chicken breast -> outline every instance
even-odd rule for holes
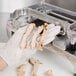
[[[25,30],[25,31],[20,44],[20,48],[24,49],[26,47],[27,43],[28,42],[26,42],[28,37],[32,31],[35,27],[35,25],[36,24],[33,23],[29,24]]]
[[[48,25],[46,22],[43,27],[43,32],[41,38],[39,42],[39,48],[38,46],[39,50],[43,50],[44,43],[46,39],[47,35]]]
[[[37,30],[34,34],[32,38],[31,44],[31,48],[37,48],[36,44],[37,46],[37,39],[40,35],[40,34],[43,30],[43,25],[41,26],[39,26]]]

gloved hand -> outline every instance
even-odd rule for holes
[[[15,33],[6,44],[4,47],[5,48],[0,49],[0,56],[6,61],[8,65],[13,65],[19,62],[21,57],[24,55],[27,57],[28,57],[33,54],[38,50],[36,49],[30,49],[24,48],[26,49],[21,49],[19,46],[21,39],[24,33],[27,26],[23,27],[16,31]],[[47,38],[44,44],[46,45],[47,44],[54,40],[56,35],[60,32],[60,26],[55,26],[54,24],[50,24],[49,27],[49,29],[47,33]]]

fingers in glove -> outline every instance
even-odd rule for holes
[[[48,39],[46,39],[44,45],[46,45],[53,41],[55,38],[55,36],[52,36]]]
[[[17,30],[7,43],[6,46],[7,47],[11,45],[12,46],[18,46],[23,35],[25,31],[27,26],[23,27]]]
[[[55,37],[60,31],[60,26],[55,26],[49,29],[48,27],[48,29],[47,36],[44,44],[46,45],[47,44],[51,42],[55,39]]]

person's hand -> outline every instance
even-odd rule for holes
[[[28,57],[28,55],[30,56],[31,53],[35,52],[35,50],[33,50],[33,52],[32,52],[32,50],[29,49],[20,49],[20,42],[22,37],[25,31],[26,28],[26,26],[21,28],[15,32],[15,34],[10,39],[2,49],[0,49],[0,56],[7,62],[8,65],[14,65],[15,64],[18,63],[22,55],[22,54],[24,55],[24,54],[27,54],[25,56]],[[28,50],[29,50],[29,54],[28,54]],[[26,51],[26,53],[24,51]],[[26,50],[27,50],[27,51]],[[23,53],[24,52],[24,53]]]
[[[60,31],[61,27],[59,26],[55,26],[55,24],[49,24],[47,33],[47,37],[45,41],[44,45],[46,45],[53,41],[55,39],[56,35],[60,33]]]
[[[6,44],[4,48],[0,50],[3,50],[0,52],[0,56],[6,61],[8,65],[13,65],[19,62],[21,57],[24,55],[26,56],[24,57],[28,57],[33,54],[38,50],[36,49],[26,49],[28,48],[22,49],[20,48],[20,44],[23,34],[24,36],[25,30],[27,26],[26,26],[24,27],[23,27],[16,31],[15,33]],[[60,32],[60,26],[55,26],[54,24],[50,24],[49,27],[49,29],[47,33],[47,39],[45,41],[44,45],[46,45],[54,40],[56,35]]]

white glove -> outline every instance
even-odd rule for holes
[[[19,43],[20,44],[21,39],[25,31],[26,27],[27,26],[23,27],[16,31],[15,33],[6,44],[1,50],[0,48],[0,56],[6,61],[9,66],[13,65],[19,62],[22,55],[23,57],[25,54],[25,57],[29,57],[31,55],[35,53],[36,49],[31,50],[33,49],[22,49],[24,50],[20,49]]]
[[[25,57],[28,57],[36,52],[36,49],[34,49],[32,50],[32,49],[24,49],[24,50],[20,49],[19,44],[20,44],[21,39],[25,31],[26,28],[26,26],[22,28],[21,28],[15,32],[15,34],[11,38],[6,44],[4,48],[0,49],[0,55],[7,62],[8,65],[13,65],[17,63],[20,61],[21,56],[25,55]],[[50,38],[45,41],[45,45],[48,44],[49,42],[53,41],[56,35],[59,33],[60,28],[58,29],[58,32],[57,31],[55,31],[55,33],[54,33],[54,30],[57,30],[56,26],[53,25],[51,25],[52,28],[50,28],[52,30],[48,31],[48,34],[50,32],[50,35],[49,36],[46,36]],[[54,33],[54,34],[53,33]],[[51,35],[51,36],[50,36]]]
[[[55,24],[49,24],[48,28],[47,37],[45,42],[44,45],[46,45],[53,41],[54,40],[56,35],[60,32],[61,27],[59,26],[55,26]]]

